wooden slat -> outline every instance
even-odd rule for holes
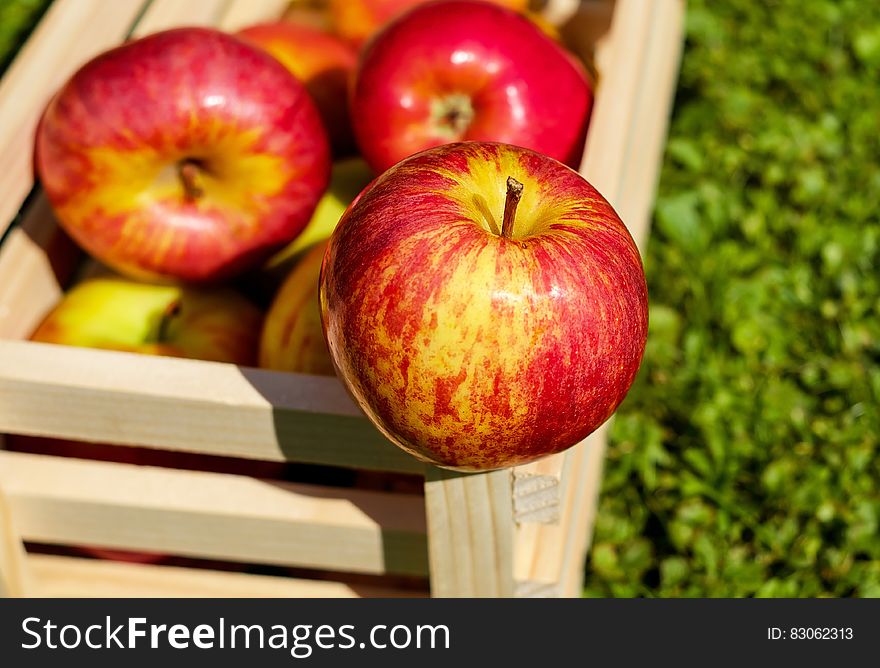
[[[34,578],[33,595],[38,597],[67,598],[97,597],[104,598],[274,598],[348,598],[371,597],[409,597],[420,596],[418,592],[373,586],[367,586],[330,581],[311,580],[166,566],[145,565],[34,554],[29,559]]]
[[[0,237],[15,217],[33,185],[32,153],[35,129],[41,112],[53,93],[79,66],[98,53],[123,40],[146,0],[55,0],[0,82]]]
[[[642,250],[647,238],[652,203],[660,166],[660,151],[664,143],[682,44],[683,0],[658,0],[648,3],[638,0],[617,0],[604,58],[607,65],[602,74],[601,87],[595,101],[581,172],[614,206]]]
[[[29,565],[26,561],[21,537],[17,530],[16,521],[7,502],[2,484],[0,487],[0,598],[7,597],[20,597],[32,594],[32,583]]]
[[[278,461],[288,461],[412,473],[422,473],[424,465],[388,442],[357,410],[337,378],[289,374],[216,363],[14,341],[0,341],[0,431],[127,445],[153,446],[166,449]]]
[[[253,24],[280,18],[291,3],[287,0],[234,0],[229,6],[221,18],[219,24],[224,30],[236,31]]]
[[[530,523],[518,526],[515,541],[514,569],[517,595],[523,597],[578,596],[589,534],[585,527],[591,526],[595,505],[589,502],[589,496],[601,483],[602,461],[608,422],[589,437],[569,451],[568,468],[564,482],[560,521],[555,525]]]
[[[262,563],[364,573],[427,575],[427,552],[424,508],[421,496],[259,480],[243,476],[159,468],[0,451],[0,486],[5,490],[20,533],[25,541],[70,545],[84,545],[252,563]]]
[[[428,520],[429,550],[432,595],[436,597],[499,597],[512,596],[514,592],[513,571],[513,545],[514,523],[511,499],[512,474],[510,469],[477,474],[463,474],[429,466],[425,486],[425,501]]]
[[[29,336],[45,315],[59,300],[68,281],[73,274],[81,253],[65,233],[60,230],[53,216],[47,199],[41,193],[35,199],[27,211],[20,225],[13,228],[0,248],[0,333],[0,339],[10,338],[19,339]]]

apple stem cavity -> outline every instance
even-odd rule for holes
[[[178,165],[178,173],[184,192],[185,199],[192,202],[200,198],[205,193],[199,182],[201,177],[201,169],[199,163],[191,159],[184,159]]]
[[[509,176],[506,183],[507,187],[501,232],[501,236],[508,239],[512,238],[515,216],[518,205],[522,196],[524,187],[522,183]]]

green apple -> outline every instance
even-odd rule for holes
[[[86,280],[69,291],[36,329],[31,338],[35,341],[85,347],[109,349],[250,365],[255,364],[263,315],[258,308],[232,289],[204,289],[142,283],[118,277],[111,276]]]
[[[363,158],[350,158],[334,162],[329,187],[319,202],[313,215],[304,231],[290,244],[272,258],[267,266],[271,269],[283,265],[289,269],[291,261],[296,262],[308,248],[318,242],[328,239],[348,206],[369,183],[374,176]]]

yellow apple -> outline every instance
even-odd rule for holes
[[[321,241],[310,249],[289,275],[280,288],[267,314],[259,348],[259,363],[261,367],[275,370],[323,375],[334,375],[334,370],[323,335],[318,297],[318,279],[327,242]]]

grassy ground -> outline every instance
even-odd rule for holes
[[[616,420],[586,586],[586,595],[711,596],[880,595],[880,451],[880,58],[880,4],[858,0],[777,0],[772,2],[689,0],[686,50],[646,264],[652,303],[648,350],[639,380]]]

